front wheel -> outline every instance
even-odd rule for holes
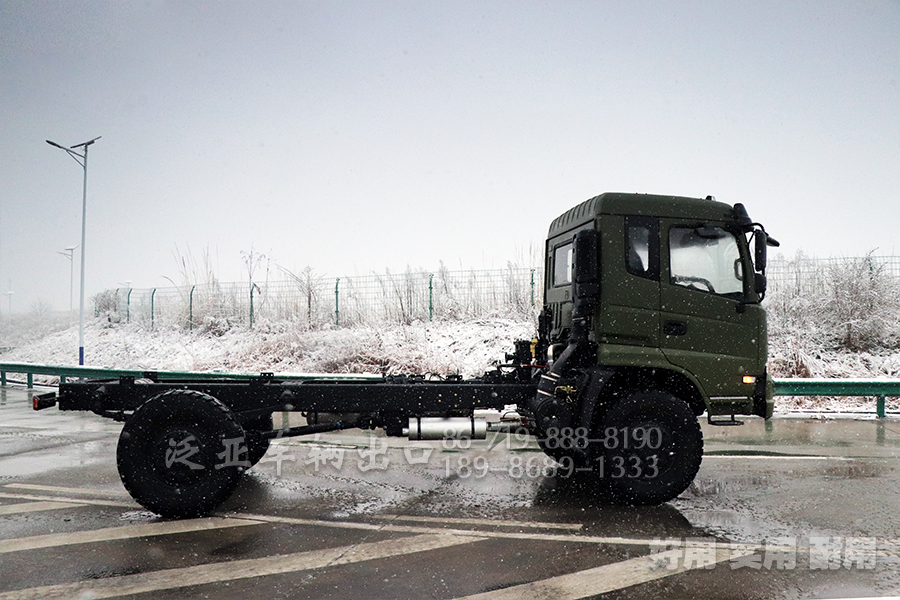
[[[193,390],[169,390],[150,399],[136,409],[123,428],[117,447],[117,466],[123,484],[132,497],[146,508],[165,517],[180,518],[201,516],[216,508],[230,496],[238,484],[242,471],[249,466],[244,430],[226,406],[211,396]]]
[[[610,408],[594,432],[592,443],[592,471],[602,477],[606,486],[617,500],[628,504],[641,505],[661,504],[675,498],[688,488],[699,470],[703,453],[703,438],[699,423],[688,404],[667,392],[656,390],[635,391]]]

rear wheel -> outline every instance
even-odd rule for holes
[[[117,449],[117,464],[121,480],[126,489],[142,506],[165,517],[180,518],[201,516],[216,508],[230,496],[239,482],[241,472],[249,466],[245,434],[227,407],[211,396],[193,390],[169,390],[150,399],[139,407],[127,421],[120,436]]]
[[[621,502],[638,505],[660,504],[676,497],[689,487],[699,469],[703,453],[703,438],[699,423],[687,403],[667,392],[655,390],[633,392],[606,412],[599,427],[593,431],[591,468],[594,474],[601,477],[612,495]]]

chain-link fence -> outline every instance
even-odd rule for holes
[[[94,297],[95,315],[103,314],[112,320],[141,323],[150,329],[161,326],[222,332],[235,326],[250,326],[264,319],[301,323],[311,328],[379,323],[395,323],[502,316],[531,319],[542,298],[543,270],[512,267],[502,270],[488,270],[417,272],[390,273],[333,278],[315,276],[308,271],[301,277],[280,281],[200,284],[192,286],[145,289],[126,289],[108,290]]]
[[[828,288],[834,270],[854,265],[861,265],[874,277],[900,278],[900,256],[878,256],[813,258],[800,255],[792,259],[770,259],[767,268],[768,289],[770,294],[788,291],[795,295],[815,296],[820,294]]]
[[[360,324],[391,323],[503,316],[532,319],[543,297],[543,269],[511,267],[501,270],[486,270],[418,272],[389,273],[331,278],[314,275],[309,269],[293,279],[255,283],[210,283],[179,287],[109,290],[94,297],[95,315],[106,314],[110,319],[141,323],[150,328],[161,326],[222,332],[235,326],[251,326],[262,319],[292,321],[312,328]],[[818,297],[829,288],[834,270],[843,266],[863,264],[873,277],[900,278],[900,256],[867,256],[863,257],[809,258],[802,255],[793,259],[770,259],[767,272],[770,297],[786,291],[792,296]]]

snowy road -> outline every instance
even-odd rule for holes
[[[120,425],[89,415],[30,410],[30,393],[20,389],[0,389],[0,598],[376,598],[816,598],[882,596],[900,593],[900,471],[900,421],[754,420],[740,428],[704,427],[707,454],[694,486],[678,500],[660,507],[638,509],[603,505],[580,483],[554,478],[552,465],[529,439],[500,435],[467,449],[443,442],[412,443],[356,431],[277,441],[262,463],[250,471],[236,493],[212,518],[165,522],[138,507],[123,491],[115,467],[115,444]]]

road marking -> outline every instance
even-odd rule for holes
[[[243,519],[224,519],[217,517],[141,524],[67,533],[49,534],[14,539],[0,540],[0,554],[42,548],[98,542],[174,534],[260,524],[262,522]]]
[[[683,562],[684,552],[679,549],[639,557],[578,572],[464,597],[464,600],[542,600],[549,598],[556,600],[576,600],[626,588],[703,567],[713,561],[694,562],[691,567],[686,567]],[[738,552],[717,550],[715,558],[715,564],[740,556],[752,554],[753,550],[748,548]],[[667,568],[667,564],[677,565],[677,568]]]
[[[45,511],[66,508],[78,507],[83,506],[83,504],[49,501],[36,501],[34,502],[21,503],[6,505],[0,505],[0,515],[17,514],[21,513]]]
[[[520,521],[488,519],[438,517],[395,515],[369,515],[373,518],[395,521],[414,521],[428,523],[443,523],[477,525],[535,528],[579,530],[583,528],[583,524],[532,522]]]
[[[346,521],[330,521],[263,515],[248,513],[223,513],[221,516],[279,523],[314,526],[418,534],[443,534],[463,536],[475,535],[485,538],[494,538],[541,541],[587,543],[612,545],[647,546],[654,540],[649,539],[538,533],[473,530],[469,529],[450,529],[385,523],[381,524]],[[715,541],[710,537],[710,543]]]
[[[238,560],[113,577],[104,579],[23,589],[0,593],[0,600],[69,600],[73,598],[85,598],[98,599],[257,577],[330,567],[433,550],[481,541],[480,537],[462,537],[438,534],[429,534],[347,546],[253,559]]]
[[[512,539],[522,539],[540,541],[551,541],[646,546],[651,542],[647,539],[612,537],[584,536],[559,534],[491,531],[476,531],[464,529],[449,529],[388,523],[384,524],[347,521],[332,521],[263,515],[247,513],[215,513],[220,517],[279,523],[350,529],[391,531],[401,533],[426,534],[446,534],[462,536],[476,535],[484,537]],[[40,496],[23,494],[9,494],[0,492],[0,498],[9,498],[46,501],[61,501],[81,504],[122,506],[132,508],[138,505],[111,501],[61,497]]]
[[[820,456],[789,456],[767,455],[752,455],[730,454],[705,454],[703,459],[726,458],[751,459],[766,460],[827,460],[850,461],[855,461],[856,459],[852,457]]]
[[[69,502],[85,505],[111,506],[131,508],[141,508],[136,502],[123,502],[111,500],[99,500],[84,498],[70,498],[70,497],[22,494],[17,494],[0,492],[0,498],[4,498],[30,500],[43,500]]]
[[[412,534],[444,534],[458,536],[468,536],[475,535],[486,538],[526,540],[547,542],[586,543],[602,545],[648,546],[656,540],[648,538],[630,538],[544,533],[489,531],[466,529],[439,528],[391,523],[371,523],[356,521],[331,521],[234,512],[228,513],[214,513],[215,518],[234,519],[257,522],[263,522],[371,531],[383,531]],[[87,499],[0,493],[0,497],[41,501],[56,501],[69,502],[75,505],[108,505],[134,508],[138,505],[109,501],[96,501]],[[887,547],[900,547],[900,538],[880,538],[878,542],[885,547],[878,551],[879,556],[894,557],[897,552]],[[684,542],[666,539],[671,548],[685,546]],[[421,517],[394,516],[390,518],[423,519]],[[764,552],[766,547],[762,545],[755,547],[755,552]],[[491,520],[482,520],[486,524],[498,524]],[[695,544],[696,540],[691,539],[686,545]],[[378,515],[369,515],[373,518],[383,518]],[[477,518],[470,521],[483,522]]]
[[[18,483],[5,484],[3,488],[11,488],[40,491],[55,492],[74,494],[79,494],[103,497],[118,498],[131,498],[127,492],[106,491],[80,488],[65,487]]]

